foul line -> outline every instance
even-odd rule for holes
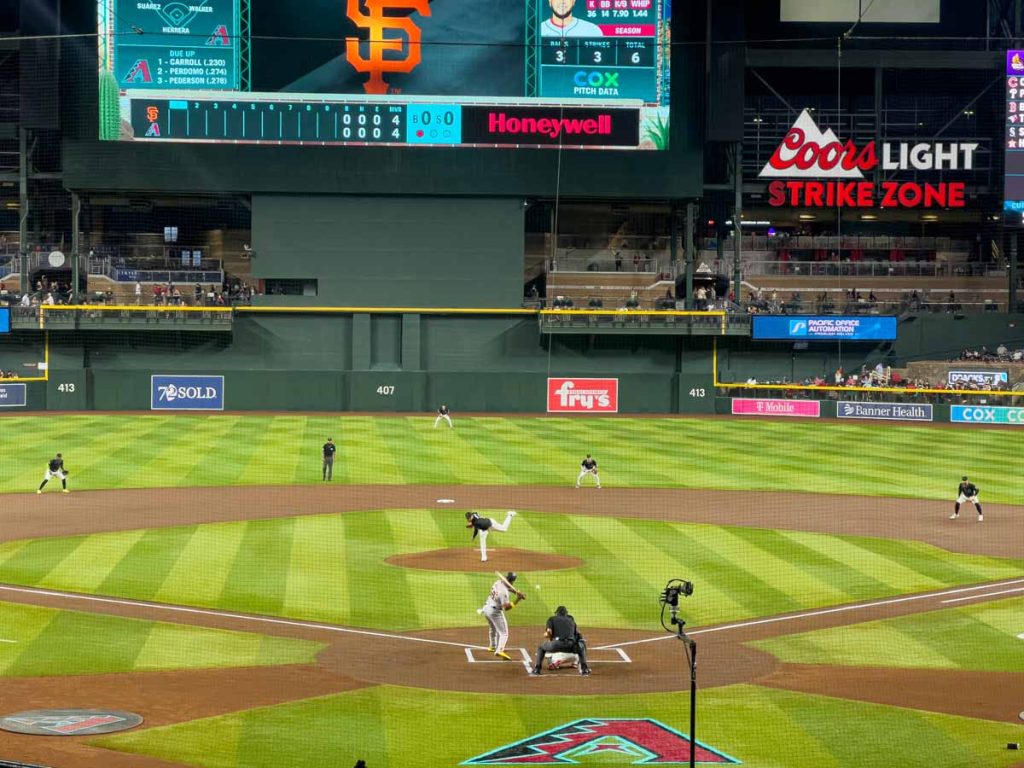
[[[989,593],[969,596],[947,600],[943,600],[942,603],[953,603],[967,600],[980,599],[1000,595],[1020,592],[1024,592],[1024,588],[1017,588],[1013,589],[1005,590]]]
[[[824,615],[934,598],[997,587],[1024,583],[1024,578],[1004,582],[953,589],[934,593],[921,594],[812,611],[802,613],[754,620],[701,629],[695,629],[687,633],[688,637],[696,635],[801,619]],[[666,634],[650,638],[595,647],[595,650],[604,650],[677,638],[675,634]],[[1003,592],[996,592],[961,599],[978,599]],[[1016,590],[1008,590],[1008,592],[1024,591],[1024,587]]]
[[[334,632],[457,647],[466,649],[475,648],[483,650],[485,647],[469,644],[359,629],[302,621],[187,607],[174,605],[132,600],[111,598],[51,590],[0,585],[0,591],[5,591],[104,603],[137,607],[144,607],[159,610],[234,619],[253,622],[322,630]]]

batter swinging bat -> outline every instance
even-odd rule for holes
[[[507,587],[514,593],[519,596],[520,600],[526,600],[526,595],[520,591],[515,588],[506,578],[501,572],[495,571],[495,575],[497,575],[501,582]]]

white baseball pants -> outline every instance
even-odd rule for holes
[[[479,543],[481,555],[481,561],[485,563],[488,559],[486,542],[488,534],[490,530],[495,530],[505,533],[508,529],[514,516],[510,510],[506,517],[504,523],[499,523],[493,519],[491,529],[479,531]]]
[[[488,647],[495,649],[495,652],[504,652],[508,639],[509,633],[507,621],[504,611],[500,608],[494,608],[489,605],[484,607],[483,614],[488,623],[489,631],[489,640]]]
[[[452,428],[453,424],[449,414],[438,414],[433,425],[435,429],[443,418],[447,422],[449,427]]]

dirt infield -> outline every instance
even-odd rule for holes
[[[546,553],[507,548],[497,549],[488,549],[488,562],[481,561],[478,549],[464,547],[398,555],[384,559],[388,564],[408,568],[428,570],[468,572],[485,572],[514,570],[528,572],[559,570],[579,567],[584,562],[578,558]]]
[[[642,693],[685,689],[681,646],[666,633],[585,628],[595,673],[588,679],[565,671],[531,680],[521,661],[534,652],[543,628],[513,624],[509,649],[516,661],[497,663],[484,651],[486,625],[402,634],[204,610],[174,611],[153,602],[87,600],[72,595],[0,585],[0,600],[316,640],[328,645],[313,666],[19,679],[0,678],[0,692],[5,712],[45,707],[102,706],[139,712],[149,727],[384,683],[435,689],[546,695]],[[0,496],[5,521],[0,538],[7,540],[209,522],[376,509],[449,509],[460,520],[465,509],[509,509],[669,520],[873,536],[924,541],[950,550],[1000,556],[1019,556],[1021,508],[986,505],[986,522],[949,521],[947,502],[868,499],[859,497],[700,491],[669,489],[588,489],[499,486],[316,486],[138,490]],[[747,641],[945,608],[940,593],[868,602],[840,611],[811,611],[690,631],[701,646],[701,688],[747,683],[1014,723],[1024,703],[1024,675],[781,664],[771,656],[744,645]],[[165,761],[98,751],[77,738],[43,738],[0,732],[0,756],[68,768],[169,768]],[[529,570],[579,567],[580,560],[499,547],[485,564],[468,538],[465,548],[389,557],[395,566],[466,571]],[[437,503],[441,496],[455,499],[454,505]]]

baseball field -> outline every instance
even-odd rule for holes
[[[143,725],[114,735],[56,738],[0,732],[0,758],[63,768],[253,768],[308,767],[428,768],[465,765],[685,765],[689,758],[689,674],[683,645],[661,626],[659,595],[671,577],[693,581],[694,594],[680,600],[680,614],[698,648],[697,763],[767,768],[982,768],[1024,765],[1024,753],[1006,748],[1024,737],[1024,574],[1024,432],[1008,429],[729,419],[459,416],[452,430],[428,416],[98,414],[0,418],[0,684],[1,716],[26,710],[92,707],[139,713]],[[559,604],[567,606],[589,642],[592,677],[567,668],[529,677],[525,664],[541,640],[545,622]],[[508,614],[510,662],[487,653],[487,626],[479,613],[497,571],[515,571],[526,599]],[[468,509],[498,520],[517,510],[508,531],[489,534],[490,560],[483,564],[463,518]],[[980,487],[984,523],[968,504],[956,521],[949,518],[962,474]],[[54,479],[37,495],[48,459],[63,453],[70,494]],[[602,488],[573,486],[585,454],[598,459]],[[338,444],[332,482],[321,481],[321,446],[329,436]]]

